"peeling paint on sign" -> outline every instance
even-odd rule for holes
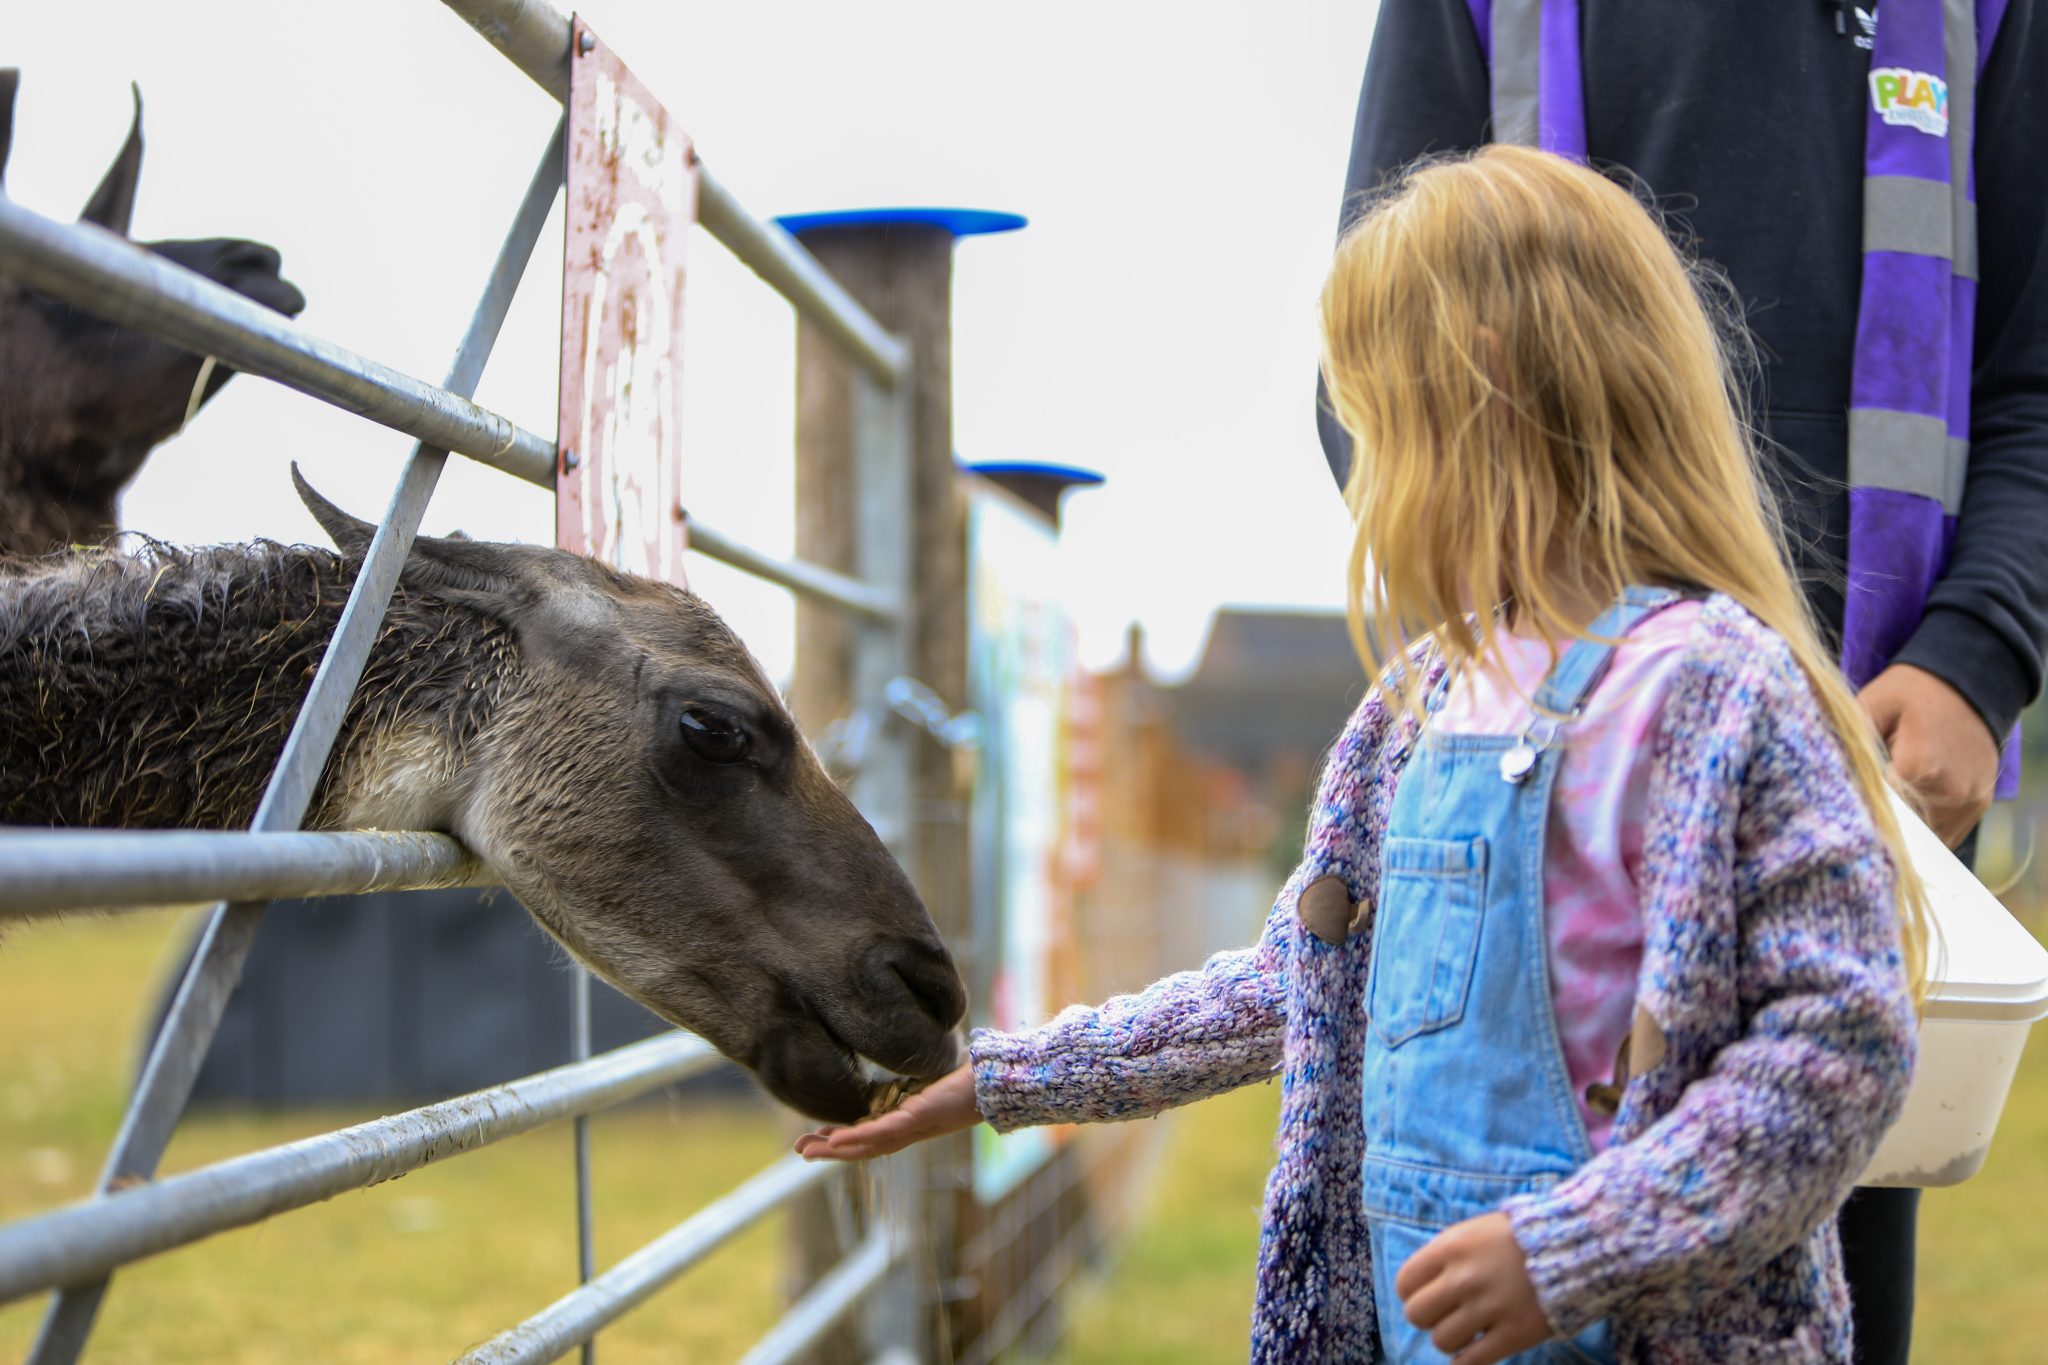
[[[680,371],[686,247],[697,209],[696,159],[690,141],[656,100],[579,18],[571,66],[557,494],[557,543],[623,570],[682,584],[686,528],[681,516]]]

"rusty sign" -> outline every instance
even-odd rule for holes
[[[580,17],[574,23],[568,122],[567,204],[558,434],[557,544],[630,572],[682,584],[685,528],[680,509],[680,393],[685,251],[697,204],[696,160],[689,137]]]

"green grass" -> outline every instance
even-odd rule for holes
[[[342,1364],[443,1359],[536,1311],[572,1285],[574,1261],[569,1131],[562,1125],[141,1264],[120,1274],[88,1358],[97,1365],[329,1361]],[[175,918],[158,914],[37,927],[15,932],[0,952],[0,1222],[85,1194],[120,1113],[134,1038]],[[1110,1276],[1081,1294],[1061,1361],[1074,1365],[1243,1360],[1260,1202],[1278,1094],[1264,1085],[1177,1114],[1145,1211]],[[2048,1320],[2048,1045],[2038,1039],[2026,1057],[1985,1170],[1962,1187],[1927,1193],[1923,1214],[1917,1359],[2019,1365],[2041,1359]],[[776,1117],[762,1107],[649,1105],[593,1121],[599,1262],[607,1265],[773,1159],[783,1148]],[[771,1222],[740,1239],[602,1336],[606,1363],[734,1359],[779,1315],[783,1288],[779,1225]],[[175,1171],[364,1118],[367,1114],[197,1115],[181,1129],[164,1166]],[[42,1309],[35,1301],[0,1307],[0,1361],[22,1356]]]
[[[1924,1196],[1918,1269],[1918,1314],[1915,1359],[1933,1364],[1967,1360],[1983,1365],[2033,1365],[2048,1351],[2048,1183],[2048,1038],[2038,1026],[2023,1059],[1985,1167],[1975,1178],[1951,1189],[1930,1191]]]
[[[443,1359],[521,1320],[573,1286],[575,1259],[570,1129],[560,1125],[142,1263],[119,1274],[87,1358],[98,1365],[323,1361],[342,1364]],[[154,915],[36,927],[13,933],[0,955],[0,1222],[85,1195],[120,1114],[133,1042],[174,917]],[[719,1195],[784,1150],[777,1119],[765,1106],[648,1105],[598,1117],[591,1126],[599,1265],[609,1264]],[[782,1305],[781,1225],[773,1219],[746,1234],[602,1336],[606,1363],[734,1359],[776,1320]],[[169,1173],[371,1116],[357,1111],[195,1116],[182,1127],[163,1164]],[[23,1356],[43,1307],[38,1300],[0,1307],[0,1361]]]
[[[1064,1365],[1189,1365],[1200,1362],[1243,1362],[1246,1352],[1261,1201],[1278,1109],[1278,1084],[1250,1087],[1176,1113],[1162,1167],[1131,1237],[1107,1278],[1084,1289],[1073,1308],[1068,1339],[1057,1359]]]

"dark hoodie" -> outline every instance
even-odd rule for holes
[[[1870,50],[1858,44],[1870,11],[1822,0],[1581,0],[1587,131],[1592,161],[1631,169],[1698,253],[1726,270],[1743,305],[1761,360],[1754,402],[1811,601],[1825,627],[1840,631],[1847,517],[1846,420],[1862,258],[1862,187]],[[2048,633],[2048,25],[2033,0],[2011,0],[1979,89],[1975,153],[1981,262],[1968,479],[1950,563],[1917,630],[1898,657],[1950,682],[2002,738],[2040,687]],[[1361,194],[1415,157],[1482,146],[1489,118],[1488,77],[1466,0],[1383,0],[1361,94],[1347,183],[1345,222]],[[1325,451],[1341,484],[1349,465],[1349,441],[1319,403]]]

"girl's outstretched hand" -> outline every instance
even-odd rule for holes
[[[859,1160],[893,1154],[918,1142],[971,1128],[983,1119],[975,1103],[972,1065],[963,1065],[886,1113],[848,1126],[824,1129],[800,1135],[795,1142],[795,1152],[808,1160]]]
[[[1490,1365],[1549,1340],[1554,1334],[1544,1315],[1507,1215],[1495,1212],[1451,1226],[1429,1241],[1402,1266],[1394,1281],[1409,1323],[1431,1334],[1432,1342],[1458,1365]]]

